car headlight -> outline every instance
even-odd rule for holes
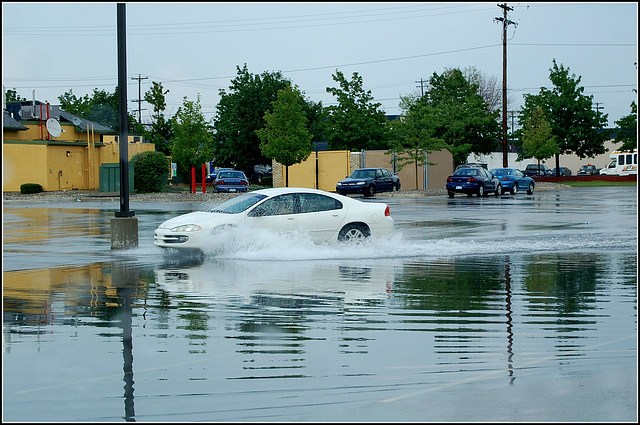
[[[358,181],[360,182],[357,182],[354,184],[359,185],[363,185],[366,183],[362,181]]]
[[[185,224],[187,225],[182,225],[175,227],[170,230],[173,232],[191,232],[198,231],[202,229],[201,226],[194,224]]]

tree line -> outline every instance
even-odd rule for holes
[[[455,165],[465,162],[469,154],[488,154],[503,145],[499,106],[500,92],[494,79],[486,78],[473,67],[462,70],[458,68],[446,69],[440,74],[434,72],[421,95],[410,94],[400,97],[401,116],[389,119],[369,91],[364,89],[363,78],[356,71],[349,78],[337,69],[332,76],[336,86],[325,89],[337,99],[336,104],[326,107],[309,99],[294,83],[277,72],[250,73],[245,63],[227,88],[219,90],[220,99],[213,118],[206,121],[200,105],[200,95],[194,100],[184,99],[176,114],[168,119],[164,115],[168,90],[155,80],[143,98],[152,108],[151,122],[143,126],[129,115],[129,134],[143,135],[144,140],[155,144],[157,150],[177,163],[179,179],[189,181],[190,169],[214,159],[216,166],[252,171],[254,165],[271,163],[272,158],[287,167],[305,160],[313,150],[314,142],[327,142],[329,149],[359,151],[363,149],[385,150],[395,156],[399,168],[410,165],[416,167],[428,164],[428,152],[446,149],[452,154]],[[616,128],[606,130],[607,115],[594,108],[593,96],[586,96],[579,77],[554,60],[550,72],[551,89],[542,87],[538,94],[524,94],[524,103],[519,112],[520,129],[508,135],[510,142],[520,149],[519,160],[533,158],[539,161],[555,156],[556,169],[560,169],[559,154],[574,154],[582,158],[591,157],[605,152],[604,142],[613,136],[622,149],[637,149],[637,105],[632,101],[630,114],[615,122]],[[58,97],[62,110],[118,130],[118,96],[116,87],[113,94],[95,88],[92,96],[76,97],[71,90]],[[23,101],[14,90],[7,90],[7,101]]]

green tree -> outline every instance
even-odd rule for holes
[[[264,116],[266,126],[256,132],[261,141],[260,148],[264,156],[274,159],[286,167],[285,184],[288,188],[288,167],[301,162],[308,158],[313,148],[311,142],[312,136],[307,127],[307,119],[304,110],[305,100],[297,87],[288,86],[278,91],[277,99],[273,104],[273,112],[267,111]]]
[[[15,89],[8,89],[5,94],[5,100],[7,103],[10,102],[22,102],[27,100],[27,99],[20,96]]]
[[[154,143],[157,151],[164,153],[166,155],[170,155],[170,148],[169,143],[171,136],[171,128],[163,113],[166,108],[166,100],[165,95],[170,91],[164,89],[162,84],[154,81],[151,88],[145,93],[144,98],[153,108],[152,119],[149,130],[145,129],[145,137],[150,143]]]
[[[255,131],[264,126],[264,116],[266,112],[271,110],[271,103],[276,100],[278,91],[288,86],[290,82],[282,77],[281,72],[267,73],[256,75],[250,74],[245,63],[243,68],[237,67],[237,75],[232,81],[228,92],[222,88],[219,92],[220,97],[214,122],[215,132],[215,140],[213,157],[217,166],[228,166],[249,171],[255,165],[268,163],[269,159],[264,156],[260,148],[260,141]]]
[[[429,80],[429,90],[417,101],[431,105],[436,116],[434,122],[437,126],[434,137],[444,140],[447,149],[453,155],[454,165],[466,162],[469,154],[489,154],[498,144],[501,138],[501,128],[498,121],[499,115],[499,110],[492,110],[480,93],[478,85],[467,80],[460,69],[446,69],[441,75],[434,73]]]
[[[563,65],[558,66],[554,58],[549,78],[554,87],[550,90],[542,86],[538,95],[525,94],[519,120],[521,125],[527,121],[537,108],[541,107],[547,120],[550,122],[553,134],[557,143],[558,151],[555,155],[555,167],[559,173],[560,168],[559,155],[564,154],[574,154],[581,158],[592,157],[605,153],[604,141],[609,137],[608,131],[603,131],[607,121],[607,115],[593,109],[593,96],[587,96],[583,94],[584,88],[580,86],[581,77],[576,77],[575,74],[569,75],[569,68],[565,69]]]
[[[401,119],[389,122],[392,148],[387,152],[395,156],[398,170],[402,170],[406,165],[414,164],[416,189],[419,185],[418,176],[418,168],[424,165],[437,165],[428,161],[428,152],[438,151],[446,147],[444,140],[436,137],[437,121],[437,115],[432,106],[426,103],[416,103],[416,98],[408,97],[401,97],[401,107],[403,111]]]
[[[78,97],[74,95],[72,89],[58,97],[62,110],[78,116],[85,119],[102,124],[113,129],[117,132],[119,131],[119,119],[118,108],[119,102],[118,87],[116,86],[113,94],[108,92],[94,88],[92,96],[86,95],[83,97]],[[128,134],[142,135],[144,131],[142,127],[136,120],[133,115],[128,113]]]
[[[196,101],[190,101],[184,96],[183,104],[178,110],[174,117],[170,121],[172,135],[171,142],[171,154],[173,162],[177,162],[177,173],[183,181],[190,181],[191,170],[192,166],[196,168],[196,178],[202,178],[199,171],[202,165],[212,158],[212,150],[213,136],[210,123],[207,122],[202,112],[200,101],[200,95],[198,95]]]
[[[332,77],[339,84],[339,88],[329,87],[325,90],[336,97],[338,104],[327,107],[328,115],[326,121],[326,135],[331,149],[346,149],[354,151],[365,149],[386,149],[390,147],[387,138],[387,120],[384,112],[380,110],[381,103],[374,103],[372,93],[363,89],[363,79],[357,72],[353,72],[351,81],[347,80],[342,72],[337,70]]]
[[[168,158],[162,152],[152,151],[146,151],[134,155],[130,160],[134,165],[134,188],[137,193],[144,193],[161,192],[166,187],[170,171],[170,166]]]
[[[522,139],[523,154],[517,159],[521,160],[527,157],[533,157],[538,161],[538,165],[543,160],[557,154],[558,148],[555,141],[556,137],[552,132],[552,128],[541,107],[537,107],[527,118],[522,129]]]
[[[631,112],[629,115],[623,117],[619,120],[615,121],[617,132],[615,140],[616,143],[622,143],[620,150],[628,150],[637,149],[638,145],[637,140],[637,131],[638,127],[637,118],[637,105],[635,101],[630,104]]]

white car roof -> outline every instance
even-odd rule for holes
[[[256,193],[263,194],[269,196],[274,196],[282,194],[293,193],[302,193],[300,192],[309,193],[314,193],[328,195],[336,195],[336,194],[329,192],[317,189],[297,187],[280,187],[276,188],[259,189],[251,192],[252,193]]]

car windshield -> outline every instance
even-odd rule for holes
[[[461,168],[454,173],[454,175],[459,176],[475,176],[478,174],[478,170],[470,168]]]
[[[260,194],[252,193],[248,193],[228,200],[220,204],[214,208],[209,211],[211,212],[233,214],[237,214],[243,212],[263,199],[268,196]]]
[[[510,175],[512,174],[512,170],[508,169],[495,169],[490,172],[494,175]]]
[[[220,172],[218,176],[218,178],[244,178],[244,177],[243,173],[238,171],[234,172],[235,171],[231,171],[227,172]]]
[[[356,170],[348,177],[356,179],[371,178],[375,178],[375,170]]]

